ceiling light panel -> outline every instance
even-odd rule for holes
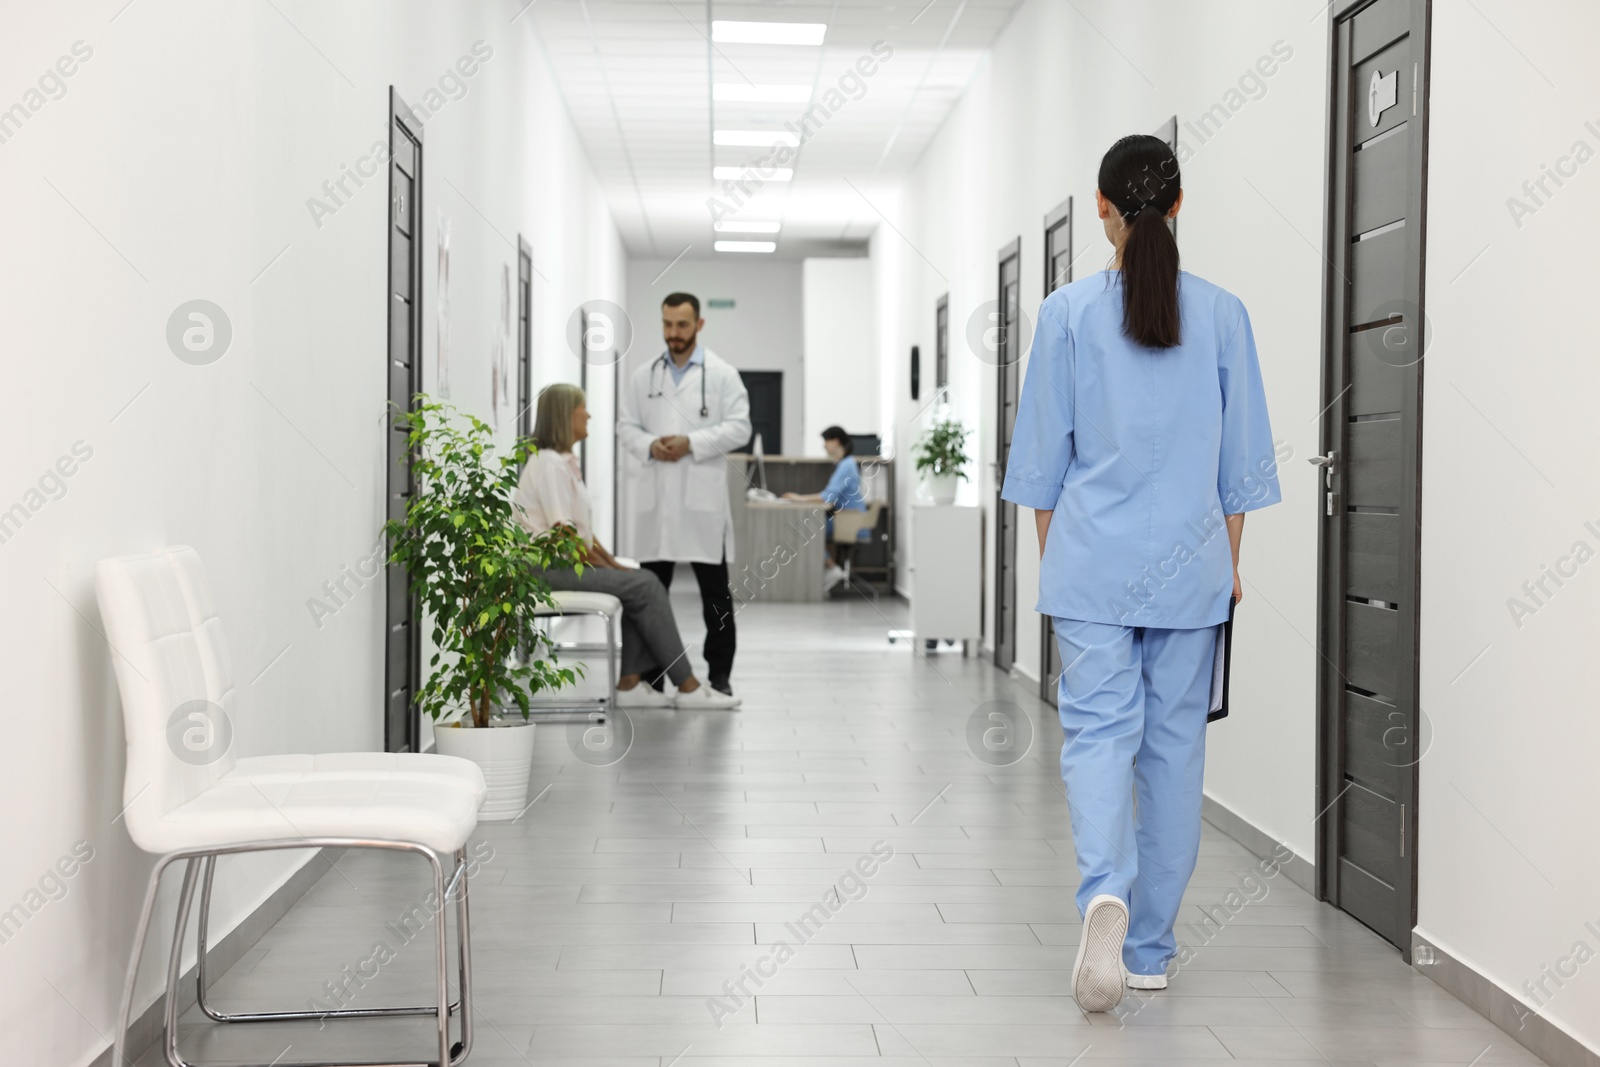
[[[771,147],[779,145],[795,147],[799,144],[798,137],[792,133],[781,131],[723,129],[714,131],[713,140],[715,145],[724,146],[757,147]]]
[[[772,44],[796,46],[821,46],[828,28],[825,23],[754,22],[713,20],[712,25],[713,42],[735,44]]]
[[[776,248],[775,242],[766,241],[719,240],[714,243],[715,250],[719,252],[758,253],[773,253]]]
[[[751,167],[727,166],[718,166],[713,168],[713,178],[718,181],[743,179],[748,174],[762,181],[774,181],[785,182],[793,180],[794,168],[773,168],[770,174]]]
[[[713,97],[717,102],[778,103],[805,103],[810,100],[812,91],[810,84],[752,84],[741,82],[717,82],[713,88]]]

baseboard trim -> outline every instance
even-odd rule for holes
[[[1553,1067],[1600,1067],[1600,1054],[1586,1046],[1583,1042],[1533,1010],[1489,978],[1415,929],[1412,935],[1413,969],[1430,979],[1495,1025],[1518,1043]],[[1279,844],[1272,836],[1209,796],[1202,796],[1202,819],[1262,859],[1271,856]],[[1297,855],[1281,865],[1281,869],[1296,884],[1315,896],[1315,864]]]
[[[1280,857],[1283,850],[1279,841],[1208,795],[1202,795],[1202,818],[1224,834],[1237,842],[1258,858],[1264,859]],[[1279,868],[1292,882],[1312,895],[1316,895],[1314,863],[1293,853],[1287,861],[1279,860]]]
[[[210,975],[220,975],[240,960],[326,873],[343,854],[344,849],[320,849],[231,931],[208,947],[207,965]],[[165,1005],[165,991],[149,1007],[129,1023],[126,1045],[128,1058],[135,1062],[161,1040]],[[180,981],[181,997],[180,1016],[196,1003],[195,968],[189,967]],[[112,1067],[115,1051],[108,1046],[90,1063],[90,1067]],[[152,917],[153,924],[160,920]]]
[[[1495,982],[1415,929],[1412,934],[1413,969],[1431,980],[1478,1012],[1518,1043],[1553,1067],[1600,1067],[1600,1054],[1589,1048],[1577,1038],[1536,1012]]]

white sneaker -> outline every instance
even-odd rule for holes
[[[1082,934],[1072,974],[1073,997],[1085,1012],[1106,1012],[1117,1006],[1123,995],[1123,970],[1122,951],[1129,920],[1126,904],[1114,895],[1101,894],[1092,899],[1085,913]]]
[[[703,683],[696,690],[686,693],[680,690],[675,692],[672,697],[672,706],[680,710],[737,710],[742,702],[740,697],[722,693],[714,689],[710,685]]]
[[[1145,990],[1161,990],[1167,988],[1168,982],[1166,973],[1145,975],[1128,972],[1126,976],[1127,988]]]
[[[838,567],[825,568],[824,575],[824,592],[830,591],[836,586],[845,580],[845,574],[843,569]]]
[[[672,700],[668,695],[642,682],[629,689],[616,691],[616,705],[625,708],[664,708],[672,706]]]

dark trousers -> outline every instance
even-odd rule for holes
[[[726,559],[718,564],[691,562],[702,600],[702,613],[707,632],[703,650],[708,666],[708,682],[715,688],[728,689],[736,647],[734,608]],[[664,587],[671,590],[675,561],[653,560],[642,562],[642,566],[656,575]]]

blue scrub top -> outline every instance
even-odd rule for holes
[[[1057,289],[1041,304],[1001,496],[1022,506],[1054,511],[1041,568],[1038,611],[1049,616],[1132,627],[1197,628],[1226,622],[1232,590],[1232,560],[1224,517],[1279,502],[1277,461],[1253,336],[1245,307],[1232,293],[1184,271],[1179,276],[1180,345],[1165,350],[1140,347],[1123,333],[1121,272],[1104,271]]]
[[[862,489],[859,465],[853,456],[846,455],[836,465],[826,485],[820,494],[827,503],[837,510],[866,510]]]

